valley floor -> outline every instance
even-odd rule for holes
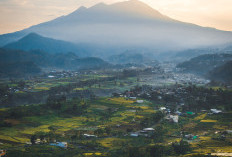
[[[168,73],[161,75],[157,75],[153,74],[134,77],[117,77],[111,74],[96,73],[94,74],[83,74],[75,76],[48,78],[43,78],[39,80],[28,80],[24,82],[16,82],[8,81],[3,83],[8,84],[7,96],[1,97],[1,101],[5,107],[0,108],[0,150],[6,150],[9,157],[20,156],[26,157],[53,156],[65,156],[69,157],[90,156],[129,156],[133,157],[140,156],[205,156],[210,153],[213,156],[224,156],[232,154],[232,109],[230,100],[232,93],[230,89],[215,87],[214,88],[206,86],[207,81],[200,79],[196,79],[197,86],[184,82],[184,74],[172,74]],[[218,113],[213,113],[211,108],[217,108]],[[15,100],[8,99],[11,94]],[[39,102],[37,96],[41,96]],[[8,105],[11,103],[15,104],[14,106]]]

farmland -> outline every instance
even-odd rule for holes
[[[97,74],[81,74],[77,76],[60,78],[39,78],[21,81],[22,80],[6,81],[7,87],[6,93],[8,96],[1,101],[4,102],[0,111],[1,126],[0,131],[0,144],[1,149],[6,149],[9,156],[16,156],[19,154],[26,157],[36,156],[52,156],[56,155],[73,156],[138,156],[144,154],[147,156],[198,156],[213,153],[232,153],[232,136],[230,132],[232,129],[232,113],[230,101],[231,91],[217,87],[207,87],[205,88],[201,85],[195,86],[172,83],[159,84],[159,86],[154,86],[154,82],[149,81],[153,76],[149,75],[141,77],[135,76],[125,76],[113,73],[104,73],[100,72]],[[64,148],[50,145],[55,142],[65,142],[68,146]],[[218,114],[213,114],[210,109],[210,105],[224,111]],[[31,99],[30,103],[21,100],[26,98]],[[9,95],[14,97],[16,101],[10,101]],[[222,97],[227,98],[228,96],[228,101],[221,101]],[[192,99],[197,95],[198,101]],[[204,105],[201,105],[201,99],[204,100]],[[146,131],[146,128],[151,129],[151,131]],[[218,102],[217,105],[210,102]]]

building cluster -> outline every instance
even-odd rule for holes
[[[45,79],[47,77],[48,78],[52,78],[50,79],[54,78],[58,79],[59,78],[64,78],[75,77],[79,75],[79,72],[73,71],[57,71],[53,70],[55,71],[51,71],[45,74],[44,75]]]
[[[142,130],[140,130],[136,132],[130,133],[130,136],[133,137],[137,137],[141,136],[146,137],[150,137],[154,134],[155,130],[154,128],[145,128]]]

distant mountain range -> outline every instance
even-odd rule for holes
[[[116,55],[121,53],[128,49],[141,49],[143,48],[152,53],[171,52],[200,47],[205,46],[220,45],[232,42],[232,33],[230,32],[217,30],[212,28],[207,28],[188,23],[181,22],[170,18],[160,13],[142,2],[135,0],[127,1],[108,5],[101,3],[89,8],[82,7],[67,16],[63,16],[51,21],[39,24],[15,33],[5,34],[0,36],[0,47],[6,46],[5,47],[10,48],[28,50],[35,49],[44,50],[51,53],[68,51],[82,53],[86,54],[91,52],[91,55],[95,56]],[[59,39],[57,40],[45,39],[44,41],[35,34],[29,34],[33,32],[52,39]],[[95,47],[90,50],[85,51],[81,48],[87,48],[92,46]],[[33,42],[35,37],[38,41],[36,43],[30,43],[31,37]],[[60,44],[60,40],[68,41]],[[60,47],[55,46],[59,43]],[[80,45],[77,47],[74,45],[76,44]],[[48,46],[50,42],[53,43]],[[29,44],[25,45],[28,41]]]
[[[209,72],[215,69],[216,68],[221,66],[225,64],[229,61],[232,61],[232,54],[204,54],[206,55],[202,55],[193,58],[188,61],[186,61],[177,65],[177,68],[181,68],[184,72],[188,72],[197,74],[205,76],[207,76]]]
[[[214,46],[202,48],[193,49],[189,49],[182,51],[174,53],[171,58],[174,61],[179,62],[183,62],[184,60],[188,60],[195,57],[206,54],[232,54],[232,48],[231,44],[226,44],[228,45]],[[165,54],[166,53],[162,54],[164,59],[170,60],[170,54],[167,53]],[[161,57],[162,59],[162,56]]]
[[[149,62],[151,62],[153,57],[151,57],[149,58],[146,54],[142,54],[142,52],[134,50],[130,50],[132,51],[126,51],[123,53],[115,55],[110,56],[108,59],[109,62],[115,64],[129,64],[127,63],[139,64]]]

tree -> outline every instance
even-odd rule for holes
[[[161,157],[165,156],[166,152],[165,154],[165,147],[161,145],[156,145],[154,146],[153,146],[149,148],[148,149],[150,153],[150,156],[153,157]]]
[[[73,112],[76,112],[77,108],[78,110],[78,106],[75,102],[75,104],[73,104],[72,108]]]
[[[47,105],[53,109],[61,109],[62,105],[62,104],[66,103],[66,96],[62,95],[62,96],[49,95],[48,99],[47,100]]]
[[[94,134],[95,134],[99,136],[103,135],[104,134],[104,130],[100,128],[96,130],[95,129]]]
[[[35,144],[37,138],[36,135],[32,135],[30,141],[31,139],[31,143],[34,144]]]
[[[55,133],[55,132],[57,129],[57,127],[55,126],[50,126],[47,128],[51,131],[49,132]]]
[[[164,157],[169,156],[173,154],[173,148],[170,146],[159,145],[155,145],[153,146],[149,146],[146,148],[146,152],[150,153],[146,156],[153,157]]]
[[[45,139],[46,135],[46,133],[41,131],[39,132],[37,132],[35,133],[38,138],[39,136],[40,141],[43,141]]]
[[[128,153],[129,155],[127,156],[132,157],[138,157],[145,156],[145,153],[144,155],[145,152],[141,152],[141,149],[138,147],[129,147],[128,149]]]
[[[164,138],[164,135],[166,131],[164,130],[162,126],[157,126],[155,129],[155,131],[152,137],[153,137],[154,141],[158,143],[163,142]]]
[[[181,142],[176,142],[172,144],[173,147],[175,152],[177,153],[175,154],[185,154],[189,151],[191,150],[190,144],[187,142],[183,140],[179,141]]]
[[[109,127],[107,127],[106,126],[105,131],[107,134],[108,135],[112,134],[111,133],[111,128]]]
[[[25,81],[22,80],[18,82],[18,87],[22,89],[24,88],[26,84]]]

